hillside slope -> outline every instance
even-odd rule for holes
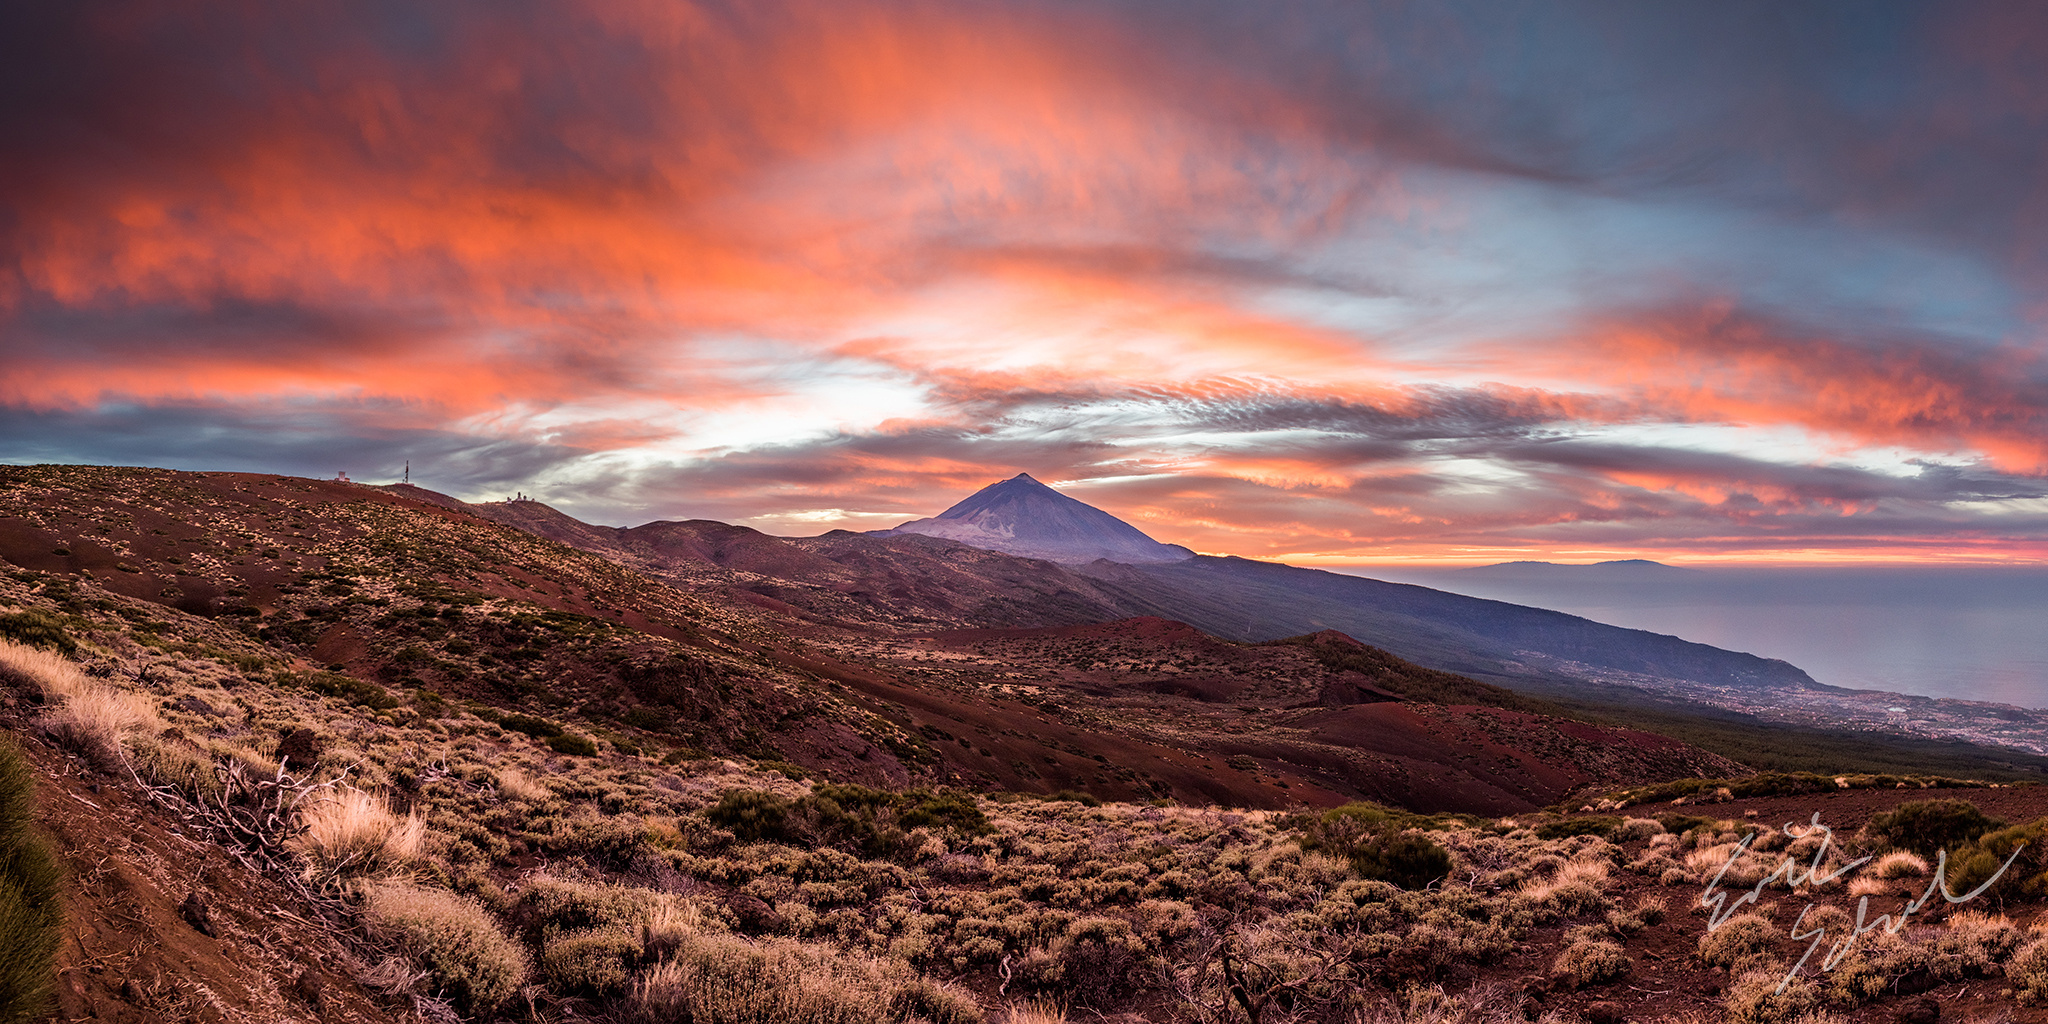
[[[1155,664],[1197,631],[1116,624],[1127,594],[1056,566],[924,537],[869,538],[845,533],[793,543],[717,523],[659,523],[630,530],[590,527],[530,501],[478,506],[356,485],[261,476],[70,467],[0,468],[0,556],[20,567],[24,598],[94,629],[209,652],[233,637],[238,653],[223,654],[250,680],[333,697],[378,717],[517,713],[623,751],[661,755],[709,752],[786,762],[842,780],[891,785],[944,782],[983,789],[1086,790],[1108,798],[1174,798],[1252,806],[1333,803],[1365,794],[1426,809],[1510,810],[1548,803],[1577,785],[1740,769],[1693,749],[1614,734],[1598,740],[1657,752],[1639,763],[1610,764],[1556,738],[1571,730],[1549,717],[1492,717],[1513,757],[1480,771],[1443,740],[1466,711],[1423,710],[1366,729],[1307,709],[1329,694],[1362,693],[1360,672],[1301,650],[1200,642],[1233,652],[1218,671],[1235,680],[1295,679],[1303,690],[1280,700],[1204,700],[1139,675],[1067,677],[1026,651],[994,657],[962,650],[950,676],[915,658],[918,631],[1113,621],[1091,642],[1165,645],[1132,663]],[[595,546],[590,552],[543,538],[541,530]],[[516,530],[476,515],[473,508],[520,524]],[[1002,681],[1037,677],[1025,690]]]

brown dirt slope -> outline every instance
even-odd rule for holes
[[[142,1024],[170,1021],[283,1024],[397,1024],[421,1020],[408,1006],[385,1005],[357,984],[360,966],[316,909],[155,806],[52,748],[10,716],[7,724],[41,775],[39,823],[50,836],[69,875],[65,933],[59,955],[57,1019]],[[213,935],[197,930],[182,908],[196,895]]]

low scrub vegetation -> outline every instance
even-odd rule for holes
[[[1422,888],[1446,878],[1454,868],[1451,854],[1423,832],[1451,827],[1469,820],[1456,816],[1423,816],[1368,803],[1353,803],[1314,815],[1301,816],[1291,823],[1300,829],[1299,844],[1307,851],[1322,852],[1347,860],[1355,872],[1364,878],[1387,881],[1406,889]]]
[[[1874,837],[1895,848],[1930,857],[1943,850],[1957,850],[1988,832],[2002,827],[2005,823],[1987,816],[1972,802],[1955,799],[1908,802],[1872,818],[1865,829]]]
[[[1617,810],[1632,805],[1650,803],[1708,803],[1759,797],[1801,795],[1859,789],[1882,789],[1983,788],[1985,782],[1926,775],[1864,774],[1830,774],[1810,772],[1762,772],[1748,777],[1716,779],[1684,779],[1612,791],[1588,809]]]
[[[511,998],[529,974],[525,951],[501,932],[490,914],[476,902],[446,891],[386,880],[367,887],[361,911],[371,935],[408,959],[424,973],[419,982],[433,995],[444,998],[465,1012],[485,1016]]]

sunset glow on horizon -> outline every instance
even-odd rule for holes
[[[1652,5],[800,0],[278,5],[231,0],[119,0],[101,5],[13,5],[0,29],[0,461],[132,464],[394,480],[409,459],[414,483],[477,501],[522,491],[595,523],[708,517],[786,535],[893,527],[1021,471],[1190,549],[1322,566],[1651,558],[1681,564],[2048,564],[2048,80],[2048,10],[2024,4],[1713,5],[1683,12]]]

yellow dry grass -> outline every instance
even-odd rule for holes
[[[1925,859],[1909,851],[1895,851],[1885,855],[1874,862],[1865,870],[1880,879],[1891,880],[1918,876],[1925,877],[1931,868]]]
[[[49,707],[38,723],[57,742],[104,766],[122,763],[128,759],[130,741],[137,736],[153,735],[164,727],[153,703],[145,697],[86,675],[74,662],[57,653],[8,641],[0,641],[0,677],[31,692]]]
[[[426,821],[416,813],[401,817],[392,813],[382,797],[359,789],[345,788],[327,794],[301,810],[301,821],[306,830],[298,840],[299,851],[307,858],[315,873],[329,876],[403,865],[417,859],[425,841]]]
[[[1603,888],[1609,876],[1610,865],[1604,858],[1584,857],[1565,862],[1549,877],[1529,880],[1520,887],[1520,894],[1533,901],[1542,901],[1561,889],[1576,885],[1585,885],[1596,891]]]
[[[94,680],[84,674],[74,662],[55,652],[0,639],[0,679],[31,690],[43,702],[52,703],[98,685]]]
[[[1007,1024],[1066,1024],[1067,1017],[1063,1010],[1051,1002],[1042,1000],[1035,1000],[1010,1007],[1006,1018]]]
[[[533,803],[541,802],[553,796],[553,791],[514,765],[497,770],[497,788],[499,793],[508,798]]]

